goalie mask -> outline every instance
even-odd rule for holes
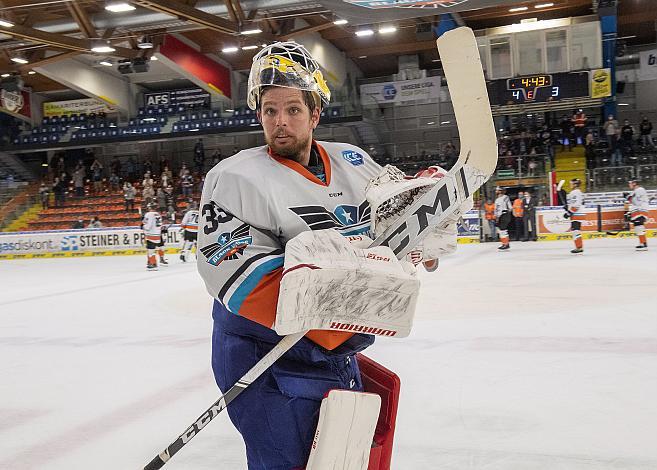
[[[247,103],[250,109],[254,110],[258,107],[263,87],[270,86],[277,86],[312,92],[316,103],[320,109],[330,103],[330,91],[325,81],[319,65],[302,45],[292,42],[278,42],[264,48],[254,57],[248,81]]]

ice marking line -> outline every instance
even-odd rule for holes
[[[155,277],[151,275],[140,278],[93,286],[52,293],[12,300],[4,302],[0,302],[0,306],[24,302],[65,295],[74,294],[79,292],[123,285],[145,281],[157,280],[163,277],[168,277],[178,275],[188,274],[188,271],[181,271],[177,272],[173,272],[159,275]]]
[[[163,389],[139,400],[110,412],[77,425],[70,429],[62,432],[55,437],[48,440],[33,443],[28,447],[4,460],[0,460],[0,468],[12,470],[46,468],[47,464],[69,453],[74,452],[133,422],[142,420],[146,416],[160,409],[169,407],[175,402],[181,400],[188,400],[191,393],[198,391],[200,385],[213,383],[208,372],[204,371],[170,385],[162,384]]]
[[[551,352],[589,353],[593,352],[619,354],[657,354],[657,339],[649,337],[638,338],[600,337],[595,338],[587,337],[484,337],[474,339],[472,349],[495,351]]]

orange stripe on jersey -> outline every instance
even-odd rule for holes
[[[146,235],[146,239],[147,241],[156,242],[160,242],[161,238],[161,236],[155,235]]]
[[[319,178],[310,172],[307,168],[295,161],[280,156],[275,153],[268,147],[268,154],[279,163],[295,171],[309,180],[317,184],[324,186],[329,186],[331,181],[331,170],[330,159],[326,151],[318,144],[313,140],[312,144],[317,150],[322,160],[324,168],[326,183],[322,182]]]
[[[280,283],[282,278],[283,268],[279,268],[264,276],[252,291],[245,299],[241,305],[239,315],[269,328],[272,328],[275,320]],[[305,336],[317,344],[329,350],[334,349],[350,338],[355,333],[320,330],[312,330]]]
[[[647,212],[640,210],[634,210],[636,211],[631,211],[630,216],[633,220],[634,219],[642,216],[649,220],[649,216]]]
[[[184,225],[183,228],[185,230],[190,230],[190,231],[194,230],[198,230],[198,226],[196,225]]]

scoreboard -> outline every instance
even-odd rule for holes
[[[580,72],[547,74],[540,74],[492,81],[487,83],[491,105],[506,105],[540,103],[551,102],[569,98],[590,98],[590,86],[589,71]]]

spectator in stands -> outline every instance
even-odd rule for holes
[[[121,172],[122,166],[120,161],[117,156],[114,156],[110,164],[110,171],[118,176],[121,176]]]
[[[137,172],[136,163],[133,157],[131,155],[126,162],[126,174],[127,178],[130,183],[134,183],[136,179]]]
[[[118,175],[114,172],[112,172],[109,179],[109,183],[112,191],[118,191],[120,187],[120,179]]]
[[[595,139],[592,131],[589,130],[586,135],[584,141],[585,151],[587,166],[594,160],[595,156]]]
[[[573,115],[572,118],[573,130],[574,128],[573,146],[577,146],[578,142],[583,144],[584,140],[584,134],[587,122],[587,117],[582,109],[578,109]]]
[[[83,219],[79,218],[72,226],[72,229],[81,229],[85,228],[84,225]]]
[[[75,195],[80,198],[85,196],[84,181],[86,176],[85,171],[83,166],[78,165],[75,170],[73,174],[73,180],[75,191]]]
[[[560,123],[562,141],[561,142],[561,150],[564,151],[567,143],[568,147],[568,151],[572,150],[573,142],[573,136],[571,131],[572,127],[572,123],[568,116],[564,114]]]
[[[65,201],[66,183],[58,177],[56,177],[53,183],[53,187],[54,199],[55,207],[64,207]]]
[[[151,172],[145,172],[142,184],[142,196],[144,199],[143,204],[147,205],[152,202],[155,195],[154,185],[154,181],[151,176]]]
[[[102,228],[103,226],[98,216],[94,216],[94,218],[92,219],[87,227],[88,228]]]
[[[537,202],[531,191],[527,190],[524,194],[523,205],[523,233],[524,237],[523,241],[530,240],[535,241],[537,240],[536,223],[536,210]]]
[[[56,175],[60,175],[65,172],[66,168],[65,167],[65,161],[63,156],[60,156],[58,160],[57,160],[55,172]]]
[[[166,195],[163,188],[161,187],[157,188],[156,198],[159,212],[165,212],[167,209],[167,200]]]
[[[178,174],[178,177],[181,181],[186,171],[188,171],[188,168],[185,162],[183,162],[180,170]]]
[[[628,119],[624,119],[624,124],[621,129],[620,134],[620,140],[622,152],[624,156],[633,156],[633,145],[634,128],[630,123]]]
[[[164,166],[160,178],[160,183],[163,188],[172,184],[172,173],[168,166]]]
[[[651,134],[653,127],[647,116],[643,116],[642,120],[639,127],[640,133],[640,145],[643,147],[647,147],[648,145],[652,148],[654,148],[654,144],[652,139]]]
[[[512,207],[512,211],[514,219],[515,225],[515,235],[517,242],[524,238],[526,241],[526,236],[523,232],[524,197],[524,193],[519,190],[517,198],[513,202]]]
[[[175,214],[176,210],[176,206],[175,195],[173,190],[173,186],[170,185],[166,187],[165,186],[164,190],[166,198],[167,210],[170,214]]]
[[[194,184],[193,178],[189,171],[190,170],[186,170],[181,179],[181,186],[182,194],[185,199],[189,199],[191,197],[193,188],[193,182]]]
[[[39,194],[42,207],[44,210],[49,208],[50,189],[48,187],[45,183],[46,182],[42,182],[39,189]]]
[[[548,126],[544,125],[538,137],[541,144],[545,152],[548,156],[550,158],[551,168],[554,168],[555,164],[554,159],[554,150],[552,146],[552,135],[550,130]]]
[[[528,177],[532,177],[536,176],[536,170],[538,166],[538,164],[534,158],[529,158],[528,165],[528,170],[527,175]],[[535,148],[531,150],[535,151]]]
[[[203,141],[202,139],[198,139],[198,140],[194,147],[194,155],[193,159],[194,163],[194,170],[199,174],[203,172],[204,163],[205,159],[205,155]]]
[[[103,166],[97,158],[95,158],[90,168],[91,171],[94,190],[94,194],[98,195],[102,189],[102,180]]]
[[[620,132],[620,128],[617,120],[610,114],[603,126],[607,140],[611,159],[611,166],[617,166],[622,165],[622,156],[618,142],[618,136]]]
[[[152,162],[150,157],[147,157],[144,162],[143,165],[143,169],[144,173],[152,173],[153,169],[153,167]]]
[[[128,180],[123,186],[125,205],[125,210],[129,212],[134,211],[134,203],[136,195],[136,190]]]

